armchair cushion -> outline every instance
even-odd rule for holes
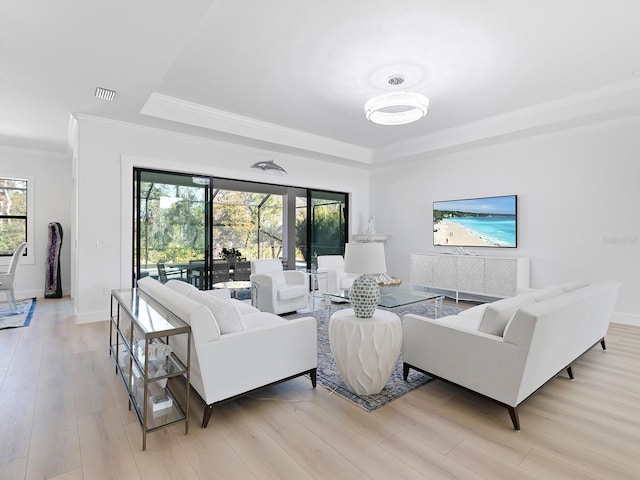
[[[307,295],[307,289],[305,285],[282,285],[277,288],[277,300],[287,300]]]
[[[280,272],[271,272],[266,274],[270,275],[273,279],[273,283],[277,286],[283,286],[287,284],[287,280],[283,271],[278,271]]]
[[[251,274],[257,274],[268,273],[270,274],[276,272],[282,272],[283,270],[282,262],[278,259],[259,259],[251,262]]]

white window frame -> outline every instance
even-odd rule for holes
[[[20,264],[35,264],[35,254],[34,256],[35,244],[34,208],[35,186],[35,176],[15,175],[0,174],[0,178],[27,181],[27,228],[27,255],[20,260]],[[11,260],[11,256],[0,257],[0,266],[8,266]]]

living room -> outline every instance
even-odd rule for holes
[[[609,85],[572,90],[558,98],[522,102],[523,107],[504,111],[494,110],[462,125],[452,124],[438,131],[422,130],[412,138],[369,148],[286,129],[271,129],[258,122],[249,126],[255,137],[221,128],[216,136],[167,120],[144,123],[113,117],[97,108],[70,109],[69,151],[13,129],[0,131],[0,176],[32,180],[34,228],[30,256],[21,266],[16,291],[17,297],[42,297],[47,223],[60,222],[65,233],[61,254],[64,306],[43,300],[43,311],[60,332],[71,332],[64,343],[66,361],[95,360],[104,329],[98,325],[109,318],[109,290],[131,287],[133,172],[134,166],[252,181],[348,192],[350,204],[350,234],[366,231],[368,218],[373,214],[377,231],[390,235],[384,249],[389,272],[408,283],[410,253],[450,251],[433,245],[432,210],[435,201],[505,195],[518,195],[518,249],[469,248],[484,255],[530,257],[530,286],[537,288],[578,279],[589,281],[611,278],[622,283],[612,320],[616,324],[613,343],[605,355],[627,357],[613,390],[624,406],[611,413],[615,426],[605,435],[609,440],[619,433],[620,418],[630,415],[628,430],[622,432],[625,442],[638,441],[638,425],[633,416],[638,397],[630,354],[623,345],[637,343],[640,312],[636,266],[640,258],[640,223],[634,209],[640,202],[637,153],[640,149],[640,86],[635,65]],[[541,458],[529,457],[532,478],[545,478],[543,465],[553,464],[558,473],[567,465],[542,447],[550,432],[558,433],[542,407],[556,408],[547,396],[533,403],[530,419],[540,422],[530,437],[511,448],[514,432],[486,417],[497,416],[493,407],[482,404],[478,412],[466,408],[477,400],[442,385],[417,392],[397,408],[369,417],[318,391],[312,394],[306,383],[296,381],[268,390],[265,396],[287,400],[272,407],[252,397],[223,406],[208,430],[219,421],[221,438],[192,429],[195,458],[187,455],[193,471],[170,467],[174,477],[206,478],[208,449],[220,448],[232,459],[221,470],[261,477],[260,467],[277,476],[305,474],[309,477],[341,476],[326,465],[336,461],[345,476],[376,477],[362,465],[373,460],[352,450],[345,458],[327,447],[348,450],[349,442],[388,458],[389,452],[417,471],[422,464],[401,449],[426,457],[435,451],[446,459],[448,475],[466,478],[500,478],[499,472],[468,459],[481,457],[488,450],[493,461],[519,464],[529,451],[544,452]],[[78,408],[78,417],[99,411],[108,419],[124,418],[117,439],[138,448],[139,427],[127,413],[121,384],[98,385],[85,377],[79,384],[109,396],[106,410]],[[168,440],[180,437],[174,430],[153,440],[146,457],[117,450],[115,456],[127,466],[118,473],[144,477],[155,471],[148,456],[176,453]],[[16,380],[25,372],[55,379],[54,375],[25,360],[20,369],[0,354],[1,389],[15,384],[35,397],[35,386]],[[86,477],[108,464],[97,451],[89,450],[89,457],[68,459],[69,468],[57,466],[61,478],[82,478],[83,461]],[[589,475],[576,464],[589,460],[577,452],[586,419],[578,417],[567,437],[570,476]],[[250,446],[233,430],[236,425],[259,438],[260,448],[288,466],[270,469],[253,458]],[[592,467],[596,479],[613,470],[622,479],[638,461],[623,455],[626,448],[620,440],[621,468],[612,466],[617,454],[607,449],[606,462]],[[12,352],[38,344],[41,359],[51,355],[40,334],[20,340],[14,335],[9,343]],[[12,478],[26,478],[28,457],[37,458],[37,452],[24,453],[5,461],[6,472],[24,472]],[[289,457],[282,452],[295,443],[296,429],[319,429],[321,437],[302,435],[299,441],[313,446]],[[250,167],[257,162],[272,159],[289,172],[278,178]],[[182,30],[166,34],[168,58],[186,43]],[[593,440],[597,433],[590,431],[584,446],[585,457],[605,447]],[[187,16],[191,26],[211,5],[203,1]],[[431,112],[416,125],[438,115],[438,100],[433,98]],[[423,435],[411,427],[410,414],[418,416]],[[615,9],[638,10],[631,2],[615,2]],[[595,386],[589,392],[600,404],[607,401]],[[85,417],[81,438],[100,438],[99,433],[84,436],[90,428]],[[599,375],[610,375],[620,364],[610,362]],[[280,423],[287,439],[266,426]],[[582,364],[586,369],[598,363],[590,356]],[[563,385],[552,395],[571,395]],[[604,57],[620,45],[604,46]],[[388,127],[373,126],[372,137]],[[598,384],[598,377],[590,372],[587,381]],[[317,461],[302,458],[320,451]],[[57,437],[49,431],[40,434],[48,440]],[[581,405],[580,393],[568,403]],[[326,427],[319,418],[324,414],[331,420]],[[435,417],[420,412],[434,407]],[[247,471],[237,466],[242,462],[252,465]],[[55,317],[59,307],[68,318]],[[106,362],[97,367],[114,372]],[[357,116],[366,123],[360,104]],[[56,451],[48,447],[47,455],[54,458]],[[504,469],[505,479],[515,470]],[[525,477],[526,467],[515,471]],[[55,422],[48,429],[63,428]]]

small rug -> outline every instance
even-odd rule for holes
[[[387,383],[381,392],[371,395],[358,395],[350,391],[342,380],[338,369],[332,356],[328,334],[328,328],[329,320],[324,309],[308,313],[300,313],[285,315],[284,318],[291,319],[307,316],[313,316],[317,319],[318,357],[317,380],[321,385],[369,412],[381,407],[419,387],[431,381],[431,377],[411,369],[407,382],[402,378],[402,353],[399,357]],[[432,302],[426,301],[391,310],[400,316],[406,313],[414,313],[432,318],[435,318],[434,306]],[[458,313],[461,309],[454,307],[444,306],[438,313],[439,317]],[[331,313],[343,308],[351,308],[347,304],[332,307]]]
[[[36,297],[16,302],[17,311],[12,311],[7,303],[0,304],[0,329],[23,327],[29,326],[36,304]]]

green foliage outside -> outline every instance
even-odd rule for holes
[[[139,252],[141,268],[154,269],[157,263],[183,263],[204,258],[205,242],[205,222],[206,210],[203,187],[142,182],[141,186],[140,227],[141,246]],[[223,190],[217,190],[211,204],[213,232],[212,244],[214,257],[224,257],[226,252],[239,251],[242,257],[249,260],[260,258],[281,258],[283,254],[283,196],[259,193]],[[316,255],[343,253],[344,243],[344,221],[342,217],[342,204],[333,201],[314,205],[312,212],[314,223],[313,237]],[[296,260],[307,260],[308,253],[306,234],[306,206],[300,205],[296,213]]]
[[[312,208],[313,228],[311,233],[314,247],[314,251],[310,252],[307,246],[306,237],[307,220],[306,214],[297,216],[296,221],[296,228],[297,244],[303,247],[300,252],[306,262],[309,254],[315,257],[322,255],[339,254],[344,254],[345,233],[344,222],[342,211],[342,203],[331,203],[314,205]]]
[[[0,255],[10,256],[22,242],[26,241],[27,211],[27,182],[23,180],[4,179],[0,179],[0,214],[3,218],[0,218]]]
[[[186,263],[190,260],[203,259],[205,247],[205,218],[204,189],[196,187],[144,183],[141,187],[142,195],[140,218],[141,230],[141,245],[140,258],[142,268],[154,268],[158,262],[171,263]],[[213,244],[214,256],[222,256],[223,249],[238,249],[246,259],[263,258],[279,258],[282,254],[282,197],[248,192],[228,191],[218,191],[212,204],[213,214]]]

